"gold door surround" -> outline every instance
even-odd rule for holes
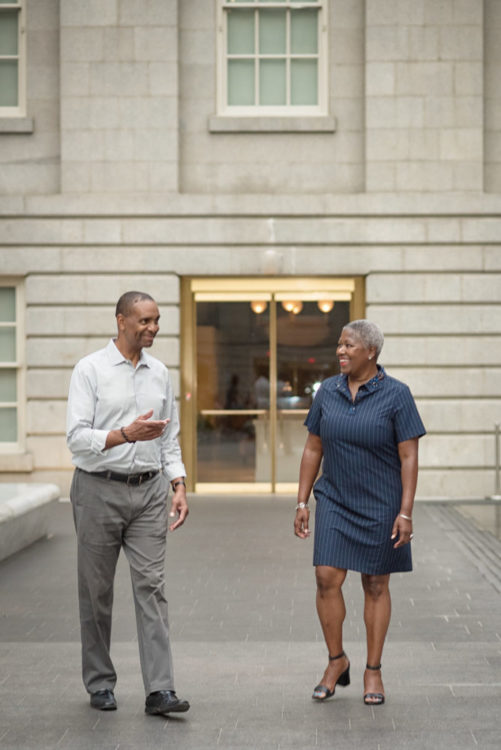
[[[293,345],[294,329],[288,328],[287,314],[292,320],[293,312],[287,313],[289,301],[294,299],[301,308],[312,309],[314,303],[321,309],[320,300],[328,309],[341,301],[350,320],[363,318],[365,313],[365,286],[363,277],[246,278],[240,277],[184,277],[181,282],[181,443],[187,471],[187,482],[189,491],[246,493],[296,492],[299,467],[296,444],[291,466],[285,468],[277,461],[278,448],[288,441],[295,427],[297,432],[308,410],[302,403],[295,409],[292,398],[286,409],[281,408],[277,385],[280,380],[278,353],[280,347]],[[266,307],[266,322],[260,328],[269,330],[265,353],[269,358],[268,402],[265,409],[258,403],[208,403],[205,394],[200,394],[203,403],[199,410],[198,363],[202,362],[197,353],[197,335],[200,342],[200,327],[197,328],[197,310],[210,308],[211,304],[219,310],[231,311],[255,306],[254,311]],[[245,471],[241,472],[242,481],[233,481],[233,476],[218,475],[217,464],[211,475],[209,458],[199,467],[199,436],[197,432],[203,420],[224,427],[225,422],[241,425],[246,424],[247,428],[240,427],[241,444],[246,451],[245,429],[252,431],[256,451],[258,433],[265,442],[266,466],[261,466],[259,481],[249,481]],[[308,329],[311,333],[313,347],[315,335],[315,318]],[[203,371],[204,378],[215,378],[210,367]],[[198,480],[199,468],[201,474],[205,473],[204,481]],[[212,448],[209,431],[208,450]],[[201,380],[201,387],[204,392],[205,380]],[[230,379],[230,371],[224,373],[226,378]],[[231,464],[231,455],[227,460],[227,467]],[[331,359],[335,361],[335,350]],[[231,434],[227,441],[231,445]]]

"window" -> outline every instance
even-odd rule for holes
[[[21,441],[21,398],[23,370],[21,365],[20,296],[20,287],[14,284],[0,284],[0,452],[19,449]]]
[[[326,0],[219,0],[221,13],[219,54],[219,114],[238,115],[322,115],[327,113]]]
[[[25,0],[0,0],[0,116],[23,116],[25,112],[25,86],[24,82],[25,60],[24,7]]]

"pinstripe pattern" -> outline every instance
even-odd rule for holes
[[[373,575],[412,570],[411,544],[397,550],[393,549],[394,540],[390,539],[393,522],[400,508],[402,487],[397,443],[426,434],[409,387],[386,374],[383,368],[378,365],[378,375],[360,388],[353,403],[345,374],[326,379],[318,391],[305,423],[310,432],[321,437],[324,454],[322,474],[313,487],[316,504],[314,555],[314,565],[325,565],[354,570]]]

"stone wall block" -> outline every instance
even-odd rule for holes
[[[389,333],[423,334],[427,333],[458,334],[497,334],[501,329],[501,305],[456,305],[434,304],[424,305],[407,305],[396,308],[390,305],[368,306],[368,312],[377,316],[384,330]]]
[[[479,435],[429,435],[424,439],[420,441],[420,466],[434,468],[444,466],[463,468],[468,467],[491,468],[494,463],[494,441],[491,436]]]
[[[148,64],[143,62],[113,62],[99,63],[90,63],[89,78],[89,91],[92,96],[138,96],[147,95],[149,88],[149,77]]]
[[[63,275],[31,275],[26,279],[25,290],[26,302],[28,306],[42,305],[49,300],[57,299],[59,304],[94,305],[106,305],[117,300],[125,291],[138,289],[152,295],[159,305],[171,305],[179,303],[179,280],[176,275],[162,274],[93,274]]]
[[[451,96],[454,92],[454,66],[452,62],[400,62],[395,64],[395,91],[397,95],[412,96],[420,95],[433,96]]]
[[[177,30],[175,26],[160,26],[152,28],[151,26],[138,26],[134,28],[134,54],[136,60],[150,62],[155,61],[164,62],[166,61],[176,63],[178,58],[177,39]]]
[[[61,27],[110,26],[117,25],[118,19],[118,0],[86,0],[84,3],[79,0],[65,0],[61,3],[60,12],[60,17]]]
[[[499,398],[499,379],[501,375],[501,368],[493,367],[478,368],[478,367],[447,368],[433,367],[413,367],[405,368],[393,366],[389,374],[405,382],[411,389],[415,398],[464,398],[465,394],[470,398]],[[377,315],[372,315],[372,319],[380,322]]]
[[[397,65],[391,62],[377,63],[368,65],[366,71],[366,87],[368,96],[392,96],[395,94],[397,73]],[[413,94],[412,90],[404,93]]]
[[[92,336],[88,334],[84,337],[76,337],[62,336],[58,338],[40,337],[32,337],[28,339],[26,346],[27,363],[29,368],[73,368],[76,362],[83,357],[107,345],[110,338],[116,334],[113,318],[113,313],[110,309],[111,316],[108,312],[109,332],[106,336]],[[170,337],[159,334],[151,351],[152,354],[163,362],[169,367],[179,367],[179,343],[177,337]],[[36,389],[30,390],[29,395],[34,397],[37,393]],[[29,379],[31,374],[29,370]]]
[[[89,162],[78,162],[66,161],[61,166],[61,189],[63,193],[76,193],[81,194],[90,192],[91,188],[91,166]]]
[[[501,352],[499,348],[501,341],[499,335],[491,334],[474,337],[448,334],[444,335],[439,334],[424,336],[414,335],[400,335],[386,334],[382,359],[385,364],[398,367],[420,366],[467,366],[474,362],[478,367],[486,366],[501,366]],[[373,308],[372,313],[377,319],[377,309]]]
[[[65,64],[71,62],[91,62],[103,60],[104,54],[104,27],[95,26],[93,27],[67,28],[63,29],[60,38],[60,47],[61,61]]]
[[[452,165],[447,163],[435,162],[409,161],[409,162],[396,162],[396,186],[397,190],[418,192],[422,191],[435,192],[437,191],[442,192],[452,191],[454,183],[454,174]]]
[[[103,60],[113,62],[124,62],[133,63],[136,59],[135,54],[134,29],[130,28],[116,27],[104,28]]]
[[[494,485],[494,471],[489,469],[473,469],[463,470],[459,469],[447,470],[441,469],[425,469],[420,471],[418,483],[417,497],[428,498],[467,498],[482,499],[493,493]]]
[[[175,26],[177,22],[177,0],[117,0],[119,5],[119,24],[125,26]]]
[[[400,59],[403,60],[408,59],[414,61],[435,61],[440,59],[440,33],[437,27],[415,26],[408,29],[408,48],[407,55],[403,55]]]
[[[91,190],[98,193],[115,192],[119,193],[136,192],[144,192],[149,190],[149,164],[131,160],[126,162],[96,162],[91,165]]]
[[[90,93],[90,64],[86,62],[66,62],[61,68],[60,74],[61,80],[61,93],[62,97],[69,96],[79,97],[86,96]]]
[[[443,129],[440,134],[440,152],[441,158],[445,160],[472,161],[477,161],[483,158],[483,135],[481,129],[457,129]]]
[[[461,433],[476,432],[488,433],[487,439],[494,441],[494,423],[501,420],[501,399],[455,399],[439,401],[435,400],[419,400],[417,404],[419,412],[428,432],[433,432],[437,433],[444,432],[448,433],[455,432]]]
[[[28,436],[26,442],[27,450],[33,454],[34,466],[35,469],[55,469],[59,470],[72,468],[71,454],[66,445],[66,440],[64,435],[47,435],[43,436]]]
[[[56,369],[46,368],[42,369],[32,368],[28,369],[26,377],[26,393],[28,401],[28,410],[30,407],[30,399],[38,400],[49,399],[55,400],[60,399],[66,401],[69,387],[73,363],[63,368],[59,367]]]
[[[174,96],[177,92],[177,75],[176,64],[169,62],[150,62],[148,65],[148,93],[153,96]]]
[[[84,307],[77,304],[70,308],[58,307],[46,307],[32,306],[28,308],[27,313],[26,329],[29,336],[37,336],[50,334],[52,336],[64,335],[72,337],[86,335],[90,330],[94,336],[112,335],[116,328],[114,315],[116,299],[112,299],[114,304],[106,306],[95,305]],[[177,307],[165,306],[162,321],[161,332],[163,336],[177,334],[179,330],[179,311]]]
[[[444,60],[474,60],[478,61],[482,60],[483,52],[483,48],[482,27],[480,23],[482,17],[479,17],[479,23],[474,26],[442,26],[440,29],[440,58]]]
[[[29,435],[39,434],[44,435],[65,434],[66,430],[66,420],[67,402],[66,398],[58,401],[50,400],[36,401],[32,400],[28,401],[26,418],[27,426],[27,431]]]

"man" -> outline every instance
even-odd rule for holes
[[[146,694],[145,713],[160,714],[188,711],[189,703],[178,698],[174,690],[166,600],[164,594],[164,562],[168,521],[166,502],[170,483],[174,492],[170,509],[171,531],[181,527],[188,514],[184,467],[177,438],[179,423],[171,385],[166,367],[143,350],[152,346],[159,329],[159,310],[153,298],[142,292],[126,292],[118,301],[116,308],[118,335],[104,348],[82,359],[73,370],[68,400],[67,441],[76,467],[71,488],[71,498],[78,543],[78,573],[83,679],[93,708],[113,711],[118,707],[113,693],[117,677],[110,655],[110,641],[114,575],[119,552],[122,547],[130,565],[135,607],[141,667]]]

